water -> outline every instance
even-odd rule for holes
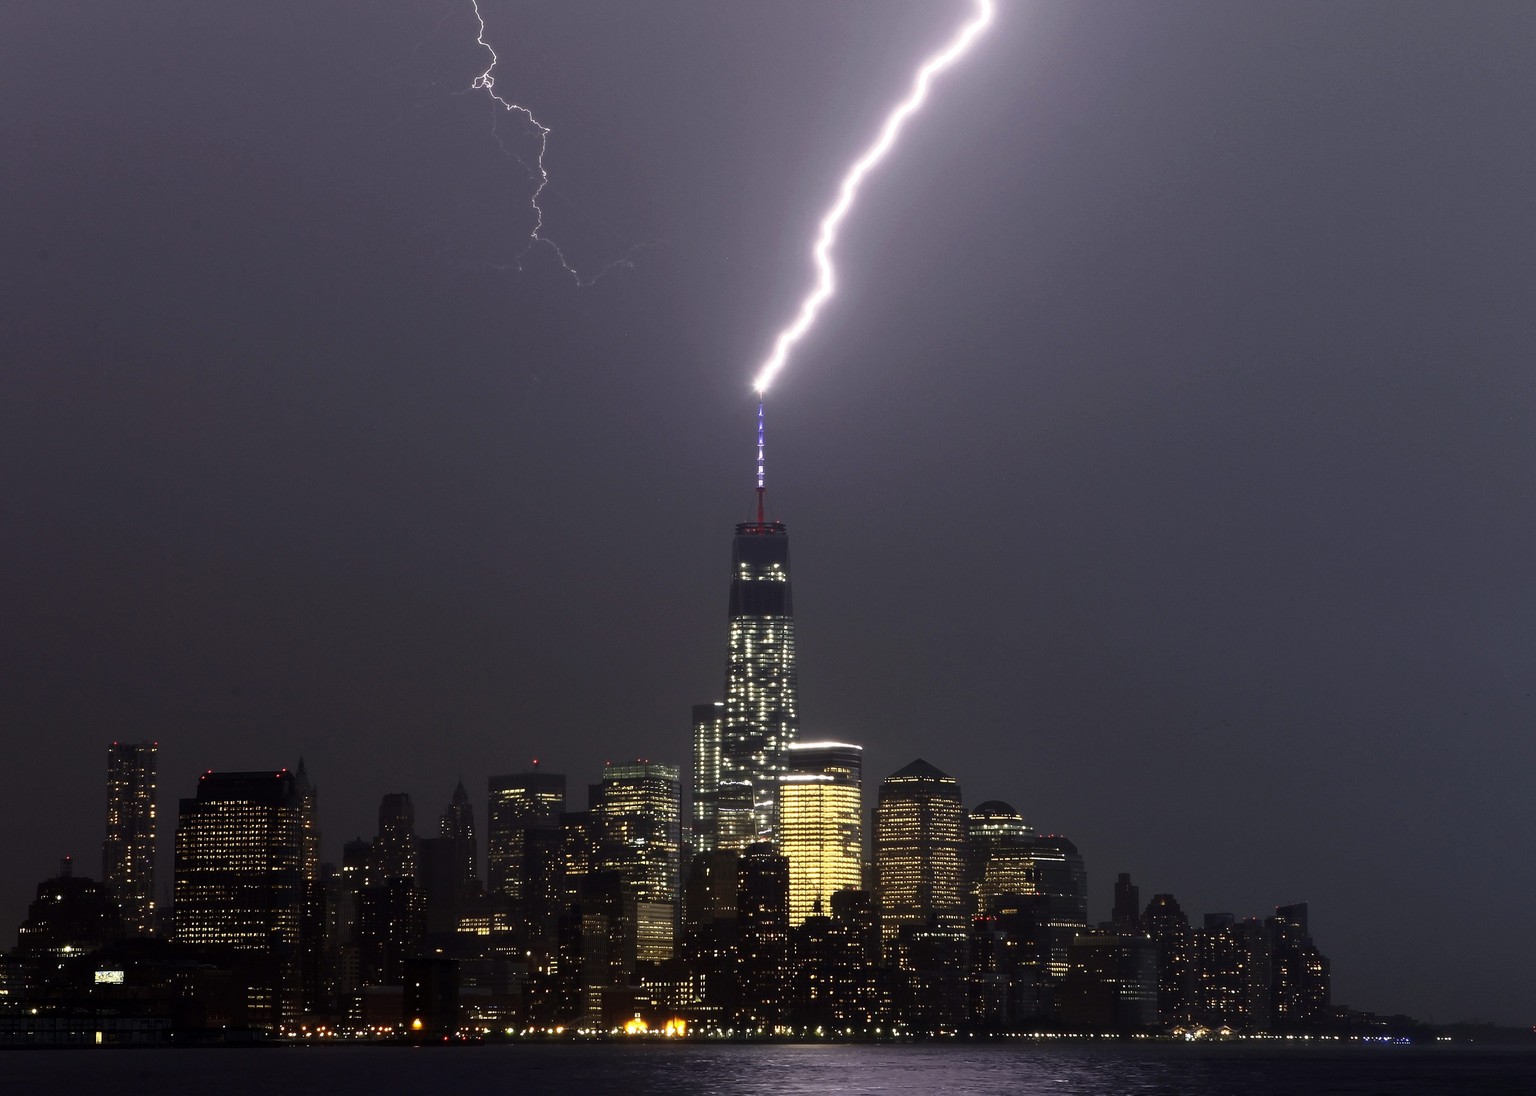
[[[1284,1047],[1144,1045],[1138,1046],[892,1046],[683,1044],[679,1045],[496,1045],[444,1048],[382,1047],[293,1047],[270,1049],[0,1051],[0,1092],[7,1094],[108,1092],[213,1096],[338,1096],[342,1093],[472,1094],[482,1096],[644,1096],[653,1092],[689,1096],[780,1096],[955,1093],[965,1096],[1100,1096],[1445,1096],[1486,1093],[1536,1096],[1536,1053],[1457,1047]]]

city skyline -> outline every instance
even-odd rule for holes
[[[1520,4],[1013,3],[920,116],[841,234],[839,294],[768,400],[772,517],[793,531],[799,736],[863,744],[866,807],[879,781],[920,756],[961,782],[967,807],[997,801],[1081,851],[1095,920],[1111,908],[1115,872],[1177,897],[1189,917],[1309,901],[1341,1001],[1426,1017],[1529,1023],[1531,944],[1517,919],[1536,889],[1521,852],[1532,827],[1533,517],[1532,261],[1531,14]],[[469,86],[487,63],[466,4],[377,2],[363,19],[315,5],[185,11],[155,2],[143,9],[26,7],[0,47],[1,135],[15,152],[0,271],[0,485],[11,535],[0,539],[0,719],[23,779],[0,803],[0,917],[14,926],[61,855],[94,875],[103,839],[103,744],[157,741],[161,883],[171,870],[166,820],[200,773],[307,764],[329,859],[376,827],[379,795],[408,792],[426,834],[462,777],[483,828],[485,780],[540,765],[572,779],[569,807],[610,760],[690,761],[690,704],[719,697],[729,526],[754,520],[751,368],[806,282],[805,244],[849,155],[966,2],[625,5],[594,19],[584,4],[481,2],[501,93],[532,105],[549,130],[546,228],[583,270],[631,261],[578,290],[543,250],[514,265],[528,232],[527,132]]]

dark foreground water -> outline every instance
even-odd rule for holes
[[[796,1096],[803,1094],[886,1094],[956,1093],[964,1096],[1114,1094],[1201,1096],[1439,1096],[1492,1093],[1536,1096],[1536,1053],[1465,1048],[1366,1047],[1310,1048],[1231,1046],[983,1046],[490,1045],[452,1048],[357,1047],[197,1050],[77,1050],[0,1052],[0,1093],[197,1094],[201,1096],[284,1096],[411,1093],[459,1096],[640,1096],[652,1093],[691,1096]]]

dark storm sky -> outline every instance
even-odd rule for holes
[[[1334,961],[1336,1001],[1440,1019],[1533,1020],[1535,552],[1536,4],[1504,3],[1004,2],[1000,20],[912,125],[844,230],[841,291],[769,396],[770,504],[792,530],[804,732],[865,742],[868,785],[919,755],[958,776],[968,804],[999,797],[1084,850],[1099,918],[1117,870],[1199,914],[1309,900],[1315,938]],[[292,766],[303,753],[321,792],[328,855],[373,826],[381,793],[410,791],[425,833],[462,774],[483,814],[484,778],[540,757],[579,788],[611,757],[686,760],[688,706],[720,691],[730,527],[751,508],[752,373],[808,282],[808,241],[838,178],[915,66],[969,9],[963,2],[483,2],[501,90],[550,125],[547,232],[585,272],[627,255],[635,265],[578,290],[543,251],[504,271],[531,226],[528,177],[496,145],[531,156],[530,136],[467,85],[485,65],[469,0],[222,3],[19,0],[0,16],[0,716],[11,770],[1,805],[0,940],[63,853],[98,874],[108,740],[158,738],[164,833],[201,770]]]

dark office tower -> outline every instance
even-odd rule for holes
[[[1058,993],[1059,1014],[1063,1022],[1070,1027],[1101,1031],[1116,1030],[1123,1032],[1146,1030],[1157,1023],[1157,949],[1155,943],[1143,935],[1090,930],[1077,935],[1070,948],[1070,970]]]
[[[1038,892],[1046,898],[1049,953],[1048,969],[1051,978],[1058,981],[1066,976],[1069,966],[1068,950],[1076,934],[1087,926],[1087,881],[1083,859],[1071,841],[1059,835],[1046,835],[1036,837],[1032,853]]]
[[[1271,955],[1271,1023],[1276,1030],[1305,1029],[1322,1024],[1329,1017],[1331,1000],[1330,966],[1327,958],[1317,949],[1308,933],[1307,903],[1277,907],[1275,916],[1265,920]]]
[[[1049,970],[1052,935],[1047,897],[1040,895],[1022,895],[1004,892],[992,901],[988,911],[973,918],[970,936],[970,965],[968,973],[972,1020],[977,1030],[1021,1031],[1035,1029],[1048,1020],[1055,981]]]
[[[267,772],[206,773],[200,778],[196,797],[180,800],[175,848],[174,940],[195,947],[217,946],[258,958],[260,974],[253,980],[250,1013],[257,1025],[274,1031],[297,1016],[299,1005],[299,967],[301,926],[304,914],[303,835],[301,799],[292,773]]]
[[[1118,874],[1114,890],[1114,903],[1112,911],[1112,926],[1115,931],[1126,934],[1133,934],[1141,932],[1139,900],[1139,889],[1132,883],[1130,875],[1122,872]]]
[[[103,884],[121,909],[126,933],[132,936],[147,936],[155,931],[155,907],[154,894],[156,835],[156,742],[125,743],[115,742],[109,746],[106,839],[103,846]]]
[[[1008,803],[993,800],[980,804],[966,816],[965,890],[968,909],[975,914],[987,914],[997,899],[1004,895],[1031,895],[1037,893],[1032,849],[1035,832]]]
[[[295,784],[299,794],[303,836],[303,866],[304,876],[307,881],[314,882],[319,881],[321,860],[321,835],[318,822],[318,793],[308,776],[305,761],[301,756],[295,774]]]
[[[787,531],[783,522],[764,520],[762,407],[760,403],[758,421],[757,520],[737,524],[733,547],[724,710],[720,749],[720,784],[746,785],[746,804],[738,786],[728,804],[723,799],[716,804],[716,840],[718,847],[744,849],[749,843],[777,840],[778,779],[784,770],[784,750],[797,739],[798,723],[795,645]]]
[[[966,915],[962,886],[963,841],[961,796],[958,781],[919,758],[881,783],[875,814],[875,864],[884,942],[891,943],[904,926],[964,934]]]
[[[1158,1017],[1161,1024],[1171,1026],[1192,1022],[1195,1018],[1196,969],[1193,933],[1187,917],[1173,896],[1168,894],[1158,894],[1149,902],[1141,918],[1142,929],[1158,946]]]
[[[462,781],[458,781],[449,805],[440,817],[439,836],[448,839],[453,843],[456,868],[455,874],[463,893],[474,893],[480,889],[477,858],[478,852],[473,817],[473,808]]]
[[[790,965],[788,897],[789,889],[789,865],[787,859],[776,852],[771,844],[760,843],[749,846],[740,857],[738,868],[737,922],[738,938],[738,993],[736,1022],[738,1027],[769,1034],[786,1021],[786,976]]]
[[[104,885],[91,880],[74,876],[69,857],[60,866],[60,874],[38,884],[35,900],[29,906],[27,920],[19,926],[16,954],[32,958],[47,957],[50,973],[57,961],[73,953],[95,952],[121,939],[124,932],[124,923],[119,906]]]
[[[418,855],[414,808],[409,795],[405,793],[389,793],[382,798],[379,810],[379,825],[378,834],[373,844],[373,868],[376,879],[382,883],[392,879],[415,879],[418,875]]]
[[[361,985],[401,985],[407,961],[421,952],[426,925],[425,900],[412,877],[393,876],[363,890],[359,896],[355,935],[358,957],[358,977]]]
[[[721,1028],[728,1027],[736,1012],[739,875],[739,854],[728,849],[695,853],[691,861],[684,896],[681,939],[679,953],[693,974],[694,1018]]]
[[[709,851],[714,848],[717,831],[717,795],[720,778],[720,754],[725,705],[719,701],[692,705],[693,768],[692,773],[689,838],[693,852]]]
[[[535,761],[535,769],[519,774],[494,776],[489,779],[489,802],[487,824],[488,870],[488,890],[521,903],[524,896],[525,862],[528,831],[537,829],[558,828],[566,802],[566,780],[564,775],[540,771]]]

